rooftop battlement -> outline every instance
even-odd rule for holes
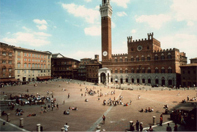
[[[112,57],[125,56],[129,55],[125,53],[122,54],[112,54]]]
[[[154,53],[158,53],[169,52],[178,51],[179,53],[179,49],[175,48],[172,49],[172,48],[168,49],[165,49],[154,51]]]
[[[128,44],[129,43],[136,42],[141,42],[145,41],[152,40],[154,39],[154,40],[159,41],[155,39],[153,37],[154,33],[147,33],[148,37],[148,38],[136,40],[138,39],[135,40],[132,40],[132,36],[128,36],[127,39]]]

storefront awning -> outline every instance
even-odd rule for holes
[[[17,80],[13,78],[9,79],[0,79],[0,82],[17,82]]]
[[[36,78],[39,80],[46,80],[51,79],[51,76],[40,76]]]

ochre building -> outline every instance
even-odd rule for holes
[[[101,18],[101,22],[102,44],[101,43],[102,49],[102,65],[103,69],[98,74],[98,83],[102,83],[106,84],[113,83],[122,83],[120,84],[127,83],[136,84],[159,85],[163,85],[172,87],[173,86],[179,86],[181,82],[180,73],[180,66],[187,63],[187,58],[184,52],[180,52],[179,49],[174,48],[168,49],[162,49],[161,46],[160,41],[155,38],[153,33],[148,33],[146,38],[138,40],[133,40],[132,36],[127,37],[127,45],[128,49],[127,53],[116,54],[112,54],[111,31],[111,24],[112,8],[110,4],[110,0],[102,0],[102,4],[100,7]]]

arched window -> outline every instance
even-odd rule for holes
[[[151,59],[150,55],[148,55],[147,58],[148,61],[152,60]]]
[[[170,66],[168,69],[168,73],[172,73],[172,68]]]
[[[132,73],[134,73],[134,69],[132,67],[131,72]]]
[[[144,61],[145,61],[145,59],[144,55],[142,55],[141,60]]]
[[[123,73],[123,71],[121,67],[120,69],[120,73]]]
[[[138,67],[137,69],[137,73],[140,73],[140,69]]]
[[[131,62],[135,61],[134,60],[133,56],[131,56]]]
[[[120,62],[124,62],[123,61],[122,57],[119,58]]]
[[[128,73],[128,69],[126,67],[125,72],[126,73]]]
[[[125,58],[125,62],[128,62],[128,58],[126,56]]]
[[[139,62],[139,58],[140,57],[136,56],[136,61]]]
[[[118,71],[119,70],[115,69],[115,73],[118,73]]]
[[[168,53],[167,57],[168,59],[172,59],[172,57],[171,53]]]
[[[159,55],[155,54],[154,60],[158,60],[158,56]]]
[[[161,73],[165,73],[165,68],[163,67],[162,66]]]
[[[157,66],[155,69],[155,73],[159,73],[159,70]]]
[[[149,66],[147,72],[150,73],[151,73],[151,68]]]
[[[165,60],[165,57],[163,53],[161,55],[161,60]]]
[[[115,62],[118,62],[117,57],[115,57]]]
[[[145,73],[145,69],[143,67],[142,69],[142,73]]]

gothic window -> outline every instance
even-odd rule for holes
[[[125,72],[126,73],[128,73],[128,69],[126,67]]]
[[[161,60],[165,60],[165,57],[163,53],[161,55]]]
[[[139,61],[139,57],[137,55],[136,60],[138,63]]]
[[[155,69],[155,73],[159,73],[159,70],[157,66]]]
[[[125,62],[129,61],[128,60],[126,56],[125,58]]]
[[[151,59],[150,55],[148,55],[147,58],[148,61],[152,60]]]
[[[133,55],[131,58],[131,62],[135,61],[134,60]]]
[[[142,73],[145,73],[145,69],[143,67],[142,69]]]
[[[142,54],[141,60],[144,61],[145,61],[145,58]]]
[[[137,73],[140,73],[140,69],[138,67],[137,69]]]
[[[111,70],[111,73],[113,73],[113,70]]]
[[[123,62],[123,60],[121,56],[120,58],[120,62]]]
[[[156,54],[154,58],[154,60],[158,60],[158,55]]]
[[[131,48],[131,51],[133,51],[133,48]]]
[[[120,70],[120,73],[123,73],[122,67]]]
[[[168,69],[168,73],[172,73],[172,68],[170,66]]]
[[[165,73],[165,68],[163,67],[162,66],[161,73]]]
[[[149,67],[147,72],[150,73],[151,73],[151,71],[150,67]]]
[[[132,67],[131,72],[132,73],[134,73],[134,69]]]
[[[115,62],[118,62],[117,58],[115,58]]]
[[[168,59],[172,59],[171,53],[168,53],[167,57]]]

